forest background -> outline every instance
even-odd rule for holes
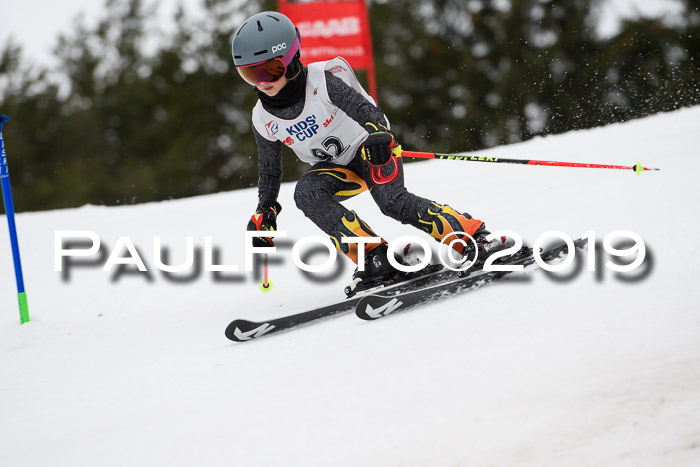
[[[55,50],[58,65],[48,68],[27,62],[19,45],[10,39],[0,46],[0,112],[13,118],[4,129],[17,211],[45,210],[92,204],[111,205],[140,203],[257,186],[257,154],[249,116],[256,99],[255,91],[235,73],[230,48],[232,34],[246,17],[260,11],[277,9],[275,0],[202,0],[204,15],[194,19],[178,8],[167,31],[155,29],[149,21],[156,5],[138,0],[107,0],[101,18],[94,25],[78,20],[73,30],[58,37]],[[693,0],[680,0],[684,14],[664,19],[637,18],[624,20],[616,34],[603,37],[595,32],[602,0],[431,0],[373,1],[368,2],[380,104],[405,149],[440,152],[470,151],[526,140],[534,137],[609,124],[700,103],[700,9]],[[298,162],[286,148],[284,180],[296,180],[309,166]],[[621,146],[619,163],[634,163]]]

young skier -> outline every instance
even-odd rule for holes
[[[405,188],[402,161],[393,151],[399,146],[384,114],[361,86],[347,62],[341,57],[325,62],[311,63],[305,68],[300,60],[300,34],[290,19],[278,12],[261,12],[247,19],[234,34],[232,48],[234,63],[241,77],[256,88],[259,100],[253,110],[252,119],[258,150],[259,177],[258,206],[248,225],[248,230],[275,231],[281,207],[277,201],[282,175],[282,144],[290,147],[299,159],[313,165],[297,182],[294,197],[297,207],[331,238],[337,249],[357,264],[360,259],[357,243],[342,243],[342,237],[379,237],[355,212],[347,209],[339,202],[368,190],[383,214],[426,232],[438,241],[465,238],[466,242],[455,242],[451,245],[461,256],[473,255],[473,245],[463,233],[472,236],[482,250],[479,256],[504,248],[504,238],[488,242],[484,222],[444,204],[439,204],[411,193]],[[349,290],[375,284],[396,273],[388,261],[386,240],[365,245],[364,271],[355,270]],[[255,246],[274,246],[270,237],[256,237],[253,242]]]

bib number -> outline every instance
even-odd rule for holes
[[[322,161],[331,161],[343,155],[346,149],[338,137],[330,136],[324,140],[322,144],[323,148],[312,148],[311,151],[314,157]]]

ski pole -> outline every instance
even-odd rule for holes
[[[399,157],[405,157],[467,161],[531,165],[540,165],[562,167],[590,168],[609,169],[632,170],[639,175],[644,171],[658,171],[661,169],[655,168],[651,168],[643,167],[640,161],[636,165],[630,166],[610,165],[587,163],[536,160],[516,159],[482,156],[476,156],[453,154],[445,154],[424,152],[406,151],[395,148],[394,153]]]
[[[269,279],[268,268],[268,255],[266,252],[263,257],[264,271],[264,277],[263,281],[259,287],[262,292],[268,292],[272,290],[273,284]]]
[[[6,154],[2,132],[2,128],[5,122],[9,121],[9,117],[2,115],[0,117],[0,180],[6,215],[9,228],[10,238],[17,286],[20,317],[21,325],[30,320],[29,315],[27,298],[25,290],[19,250],[18,240],[14,212],[15,214],[11,189]]]

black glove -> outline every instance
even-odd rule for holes
[[[249,222],[247,228],[248,231],[273,231],[277,229],[276,218],[282,208],[278,202],[274,201],[261,201],[258,205],[255,213]],[[253,237],[252,242],[254,247],[270,247],[275,246],[272,237]]]
[[[364,141],[362,154],[366,161],[372,165],[379,166],[387,164],[391,159],[393,153],[392,149],[398,146],[395,136],[388,128],[381,124],[375,124],[368,121],[365,125],[365,129],[369,134],[368,138]]]

